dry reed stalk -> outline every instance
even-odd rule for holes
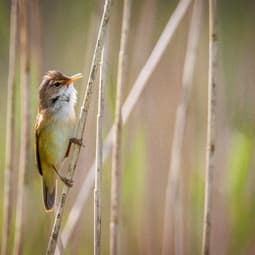
[[[28,159],[30,138],[30,131],[29,127],[30,123],[30,97],[29,74],[29,49],[27,21],[27,0],[19,0],[20,20],[20,45],[21,83],[20,81],[21,89],[21,130],[20,153],[18,179],[17,197],[16,206],[16,213],[14,247],[13,254],[16,255],[21,254],[21,248],[23,229],[23,206],[24,184],[25,172],[28,166]]]
[[[8,81],[7,88],[7,106],[6,129],[6,152],[4,180],[5,180],[4,187],[3,210],[2,236],[1,253],[3,255],[9,254],[9,242],[11,234],[12,208],[12,184],[14,163],[13,159],[14,145],[14,139],[15,131],[14,122],[15,100],[15,76],[16,54],[17,28],[18,11],[17,7],[18,3],[17,0],[12,0],[11,4],[10,23],[9,61]]]
[[[185,129],[187,117],[187,109],[189,104],[195,65],[201,24],[202,10],[202,0],[196,0],[194,3],[191,20],[186,51],[181,83],[182,87],[181,94],[176,113],[173,138],[170,159],[170,164],[167,183],[165,201],[165,209],[163,230],[162,255],[166,255],[172,252],[171,247],[170,236],[174,236],[174,254],[179,255],[183,254],[183,248],[184,244],[183,239],[183,228],[182,223],[183,219],[182,214],[182,200],[180,184],[181,180],[181,156]]]
[[[99,70],[99,80],[98,103],[97,125],[96,138],[96,166],[95,177],[94,200],[94,255],[101,255],[101,223],[102,193],[102,175],[103,141],[103,126],[104,104],[104,85],[105,81],[103,77],[103,68],[104,50],[102,50],[101,58],[101,62]]]
[[[34,41],[32,46],[31,44],[31,54],[34,58],[36,62],[36,70],[39,77],[43,76],[43,66],[44,62],[42,49],[43,49],[42,43],[43,45],[42,17],[40,7],[41,9],[42,1],[38,0],[32,0],[34,1],[29,1],[29,9],[33,10],[33,11],[29,13],[31,18],[30,18],[33,22],[33,23],[31,27],[31,33],[30,31],[31,37],[31,41],[35,40]]]
[[[147,84],[147,82],[155,69],[172,38],[177,28],[189,7],[191,0],[181,0],[160,36],[160,37],[145,64],[139,74],[122,108],[122,120],[124,125],[126,123],[131,113],[135,107],[143,91]],[[62,233],[62,237],[64,248],[70,239],[73,232],[80,218],[81,214],[89,195],[94,183],[95,161],[90,168],[88,174],[83,183],[76,199],[72,207],[65,226]],[[103,160],[105,160],[110,154],[112,147],[113,142],[114,126],[110,130],[104,143],[103,152]]]
[[[105,34],[107,26],[109,21],[111,10],[111,0],[105,0],[104,8],[97,39],[91,67],[88,79],[87,86],[83,101],[79,118],[76,128],[75,133],[76,137],[82,141],[83,136],[85,129],[88,112],[92,94],[95,84],[103,46],[105,38]],[[62,192],[58,206],[52,230],[49,240],[48,246],[46,254],[50,255],[54,254],[56,247],[60,229],[64,210],[64,207],[69,190],[69,188],[65,185]],[[71,150],[70,161],[68,168],[68,176],[72,179],[74,175],[76,168],[80,151],[80,146],[73,146]]]
[[[207,140],[206,163],[205,188],[204,217],[203,229],[202,252],[203,255],[207,255],[211,254],[210,245],[210,241],[212,222],[212,209],[213,187],[214,174],[215,170],[216,132],[216,105],[217,73],[217,44],[218,40],[217,27],[217,0],[209,0],[209,56],[208,79],[208,109],[207,132]]]
[[[126,56],[128,37],[129,26],[130,22],[131,2],[130,0],[124,0],[123,9],[123,14],[120,47],[118,60],[117,83],[116,103],[115,110],[114,137],[113,142],[112,163],[111,192],[111,208],[110,231],[110,254],[115,255],[119,254],[118,250],[119,228],[119,216],[121,185],[121,163],[122,125],[122,114],[121,110],[123,98],[123,88],[125,80],[126,68]]]

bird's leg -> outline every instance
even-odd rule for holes
[[[67,178],[61,175],[58,171],[54,165],[52,165],[52,167],[55,172],[62,182],[69,187],[69,188],[73,186],[73,180]]]
[[[74,137],[69,139],[69,143],[65,154],[65,158],[67,158],[69,155],[72,143],[73,144],[75,144],[80,146],[84,146],[82,143],[82,139],[79,139]]]
[[[72,143],[73,144],[77,144],[75,145],[83,146],[82,141],[82,139],[74,138],[70,138],[69,141],[67,149],[65,155],[64,161],[62,162],[64,165],[65,160],[69,155]],[[54,165],[52,165],[53,168],[55,172],[64,184],[68,186],[68,187],[72,187],[73,185],[73,180],[67,178],[61,175],[58,171]]]

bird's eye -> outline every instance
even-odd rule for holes
[[[62,84],[60,82],[56,82],[53,84],[55,87],[58,87]]]

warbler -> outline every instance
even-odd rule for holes
[[[78,139],[72,138],[72,134],[75,122],[75,106],[77,99],[77,93],[73,83],[82,78],[82,74],[79,73],[69,77],[61,72],[57,71],[48,71],[43,77],[42,81],[39,88],[39,106],[35,124],[35,154],[38,170],[42,177],[43,187],[43,198],[46,211],[50,211],[54,208],[56,193],[56,183],[57,175],[67,186],[72,186],[72,181],[62,176],[59,171],[60,171],[64,160],[68,155],[70,148],[72,142],[80,145],[81,143]]]

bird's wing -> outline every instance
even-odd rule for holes
[[[40,123],[41,125],[40,118],[40,114],[37,115],[34,131],[35,129],[35,157],[38,169],[40,174],[42,175],[42,169],[39,150],[39,145],[40,129]]]

